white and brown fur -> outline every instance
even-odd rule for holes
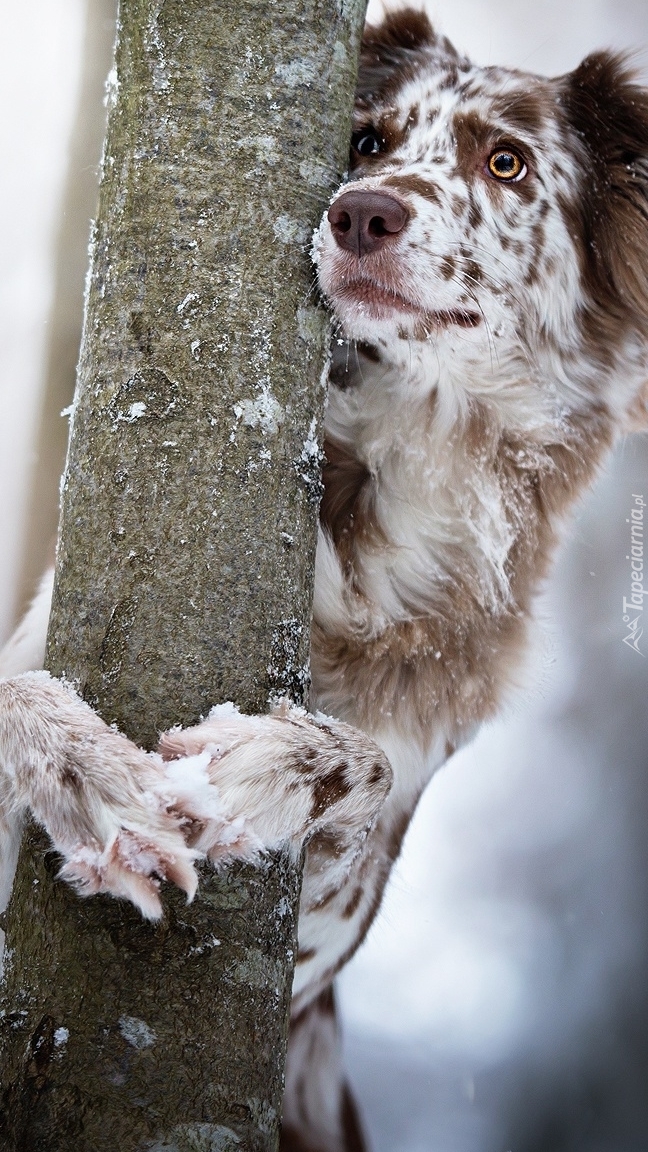
[[[39,671],[50,584],[3,654],[0,687],[0,758],[6,887],[10,884],[21,813],[30,808],[46,826],[65,861],[63,873],[87,893],[102,890],[130,898],[150,918],[161,914],[157,881],[168,877],[193,894],[195,856],[251,855],[288,837],[307,845],[284,1118],[283,1152],[360,1152],[364,1142],[340,1069],[331,981],[366,935],[419,796],[436,769],[499,707],[521,658],[534,601],[566,513],[591,480],[618,434],[645,421],[644,391],[648,373],[648,97],[617,56],[591,55],[573,74],[553,80],[496,68],[478,69],[435,34],[424,16],[407,9],[366,30],[353,140],[371,131],[380,143],[374,155],[352,153],[351,172],[316,235],[314,250],[321,288],[338,322],[328,411],[324,499],[317,561],[312,650],[312,716],[284,707],[268,717],[246,717],[222,707],[199,727],[163,736],[159,755],[146,755],[105,725],[68,689]],[[382,243],[355,251],[335,236],[336,205],[350,189],[395,199],[406,222]],[[511,148],[527,165],[523,178],[506,184],[490,173],[487,160],[497,148]]]

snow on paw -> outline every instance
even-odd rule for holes
[[[215,706],[211,709],[207,719],[194,726],[183,729],[179,726],[172,728],[161,735],[157,749],[163,760],[168,761],[186,757],[192,757],[202,753],[205,748],[209,747],[212,759],[218,759],[242,742],[250,738],[258,728],[259,717],[243,715],[233,703],[229,702]]]
[[[244,815],[235,815],[224,801],[217,784],[212,777],[223,754],[221,746],[209,742],[194,754],[178,755],[173,759],[168,759],[169,747],[165,737],[172,734],[176,751],[183,733],[176,732],[163,736],[165,762],[165,780],[158,786],[160,796],[169,813],[180,819],[187,841],[196,852],[204,854],[214,863],[236,858],[252,861],[264,851],[264,845]],[[196,748],[196,729],[189,730],[188,747]]]
[[[82,896],[103,892],[119,898],[126,898],[137,907],[146,919],[158,920],[163,912],[159,894],[160,880],[169,880],[185,891],[189,900],[193,899],[197,886],[197,876],[192,865],[197,853],[183,846],[171,851],[168,846],[162,847],[143,832],[122,828],[103,849],[80,845],[67,855],[59,876],[72,884]]]

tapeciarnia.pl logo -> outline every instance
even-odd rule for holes
[[[644,607],[644,596],[648,595],[648,589],[644,589],[644,513],[645,503],[642,495],[633,494],[634,505],[626,522],[630,525],[630,552],[625,559],[630,561],[631,590],[630,597],[623,597],[623,622],[626,626],[627,634],[622,642],[644,656],[638,644],[644,631],[641,623]]]

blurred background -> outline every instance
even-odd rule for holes
[[[623,443],[579,511],[540,604],[538,633],[523,687],[502,717],[438,774],[420,804],[377,925],[340,982],[348,1065],[375,1152],[647,1152],[648,1143],[648,633],[640,644],[643,655],[624,644],[622,601],[628,587],[628,520],[636,493],[648,498],[648,441],[638,436]],[[104,115],[102,96],[112,48],[115,0],[31,0],[19,6],[0,5],[0,142],[4,174],[0,191],[0,641],[5,638],[52,552],[58,491],[67,427],[59,412],[70,402],[79,337],[89,218],[93,215]],[[549,74],[567,71],[596,46],[631,49],[648,81],[648,6],[645,0],[438,0],[427,5],[430,16],[457,45],[480,63],[500,63]]]

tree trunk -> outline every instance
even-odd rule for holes
[[[148,748],[170,724],[192,724],[215,703],[232,698],[244,711],[264,711],[275,695],[304,700],[308,684],[308,637],[317,513],[326,340],[326,319],[310,297],[309,237],[344,166],[364,0],[122,0],[109,124],[62,507],[55,593],[48,645],[48,667],[74,682],[105,719]],[[162,925],[145,925],[131,908],[101,897],[82,902],[56,878],[57,865],[41,832],[32,828],[25,839],[7,920],[8,942],[4,995],[2,1147],[17,1152],[189,1151],[252,1152],[277,1148],[300,874],[286,851],[258,870],[239,865],[218,876],[203,869],[200,893],[191,907],[169,890]]]

